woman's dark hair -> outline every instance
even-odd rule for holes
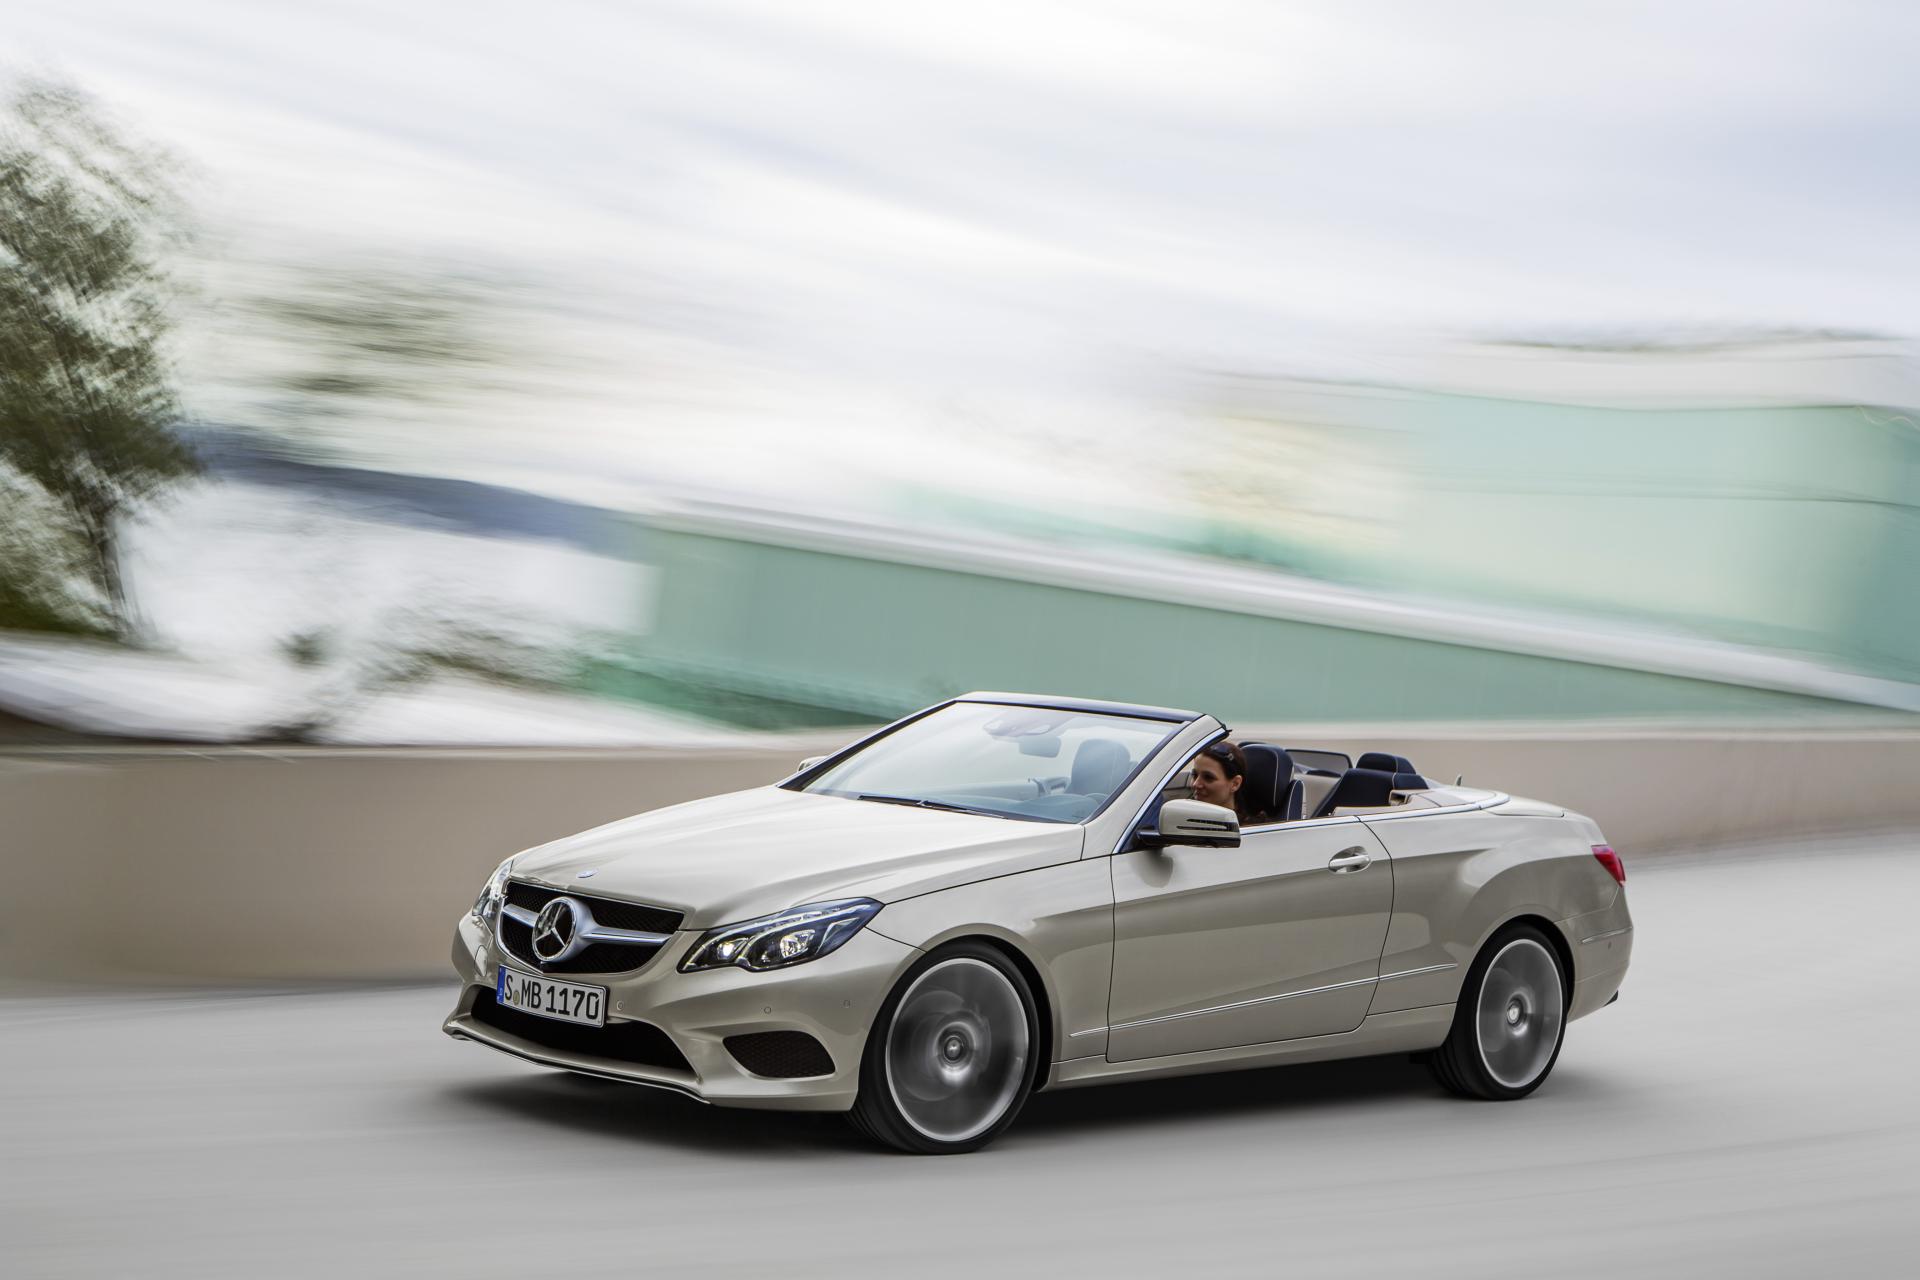
[[[1198,753],[1212,759],[1221,766],[1224,775],[1230,780],[1236,777],[1245,778],[1247,768],[1244,753],[1238,745],[1224,739],[1210,744]],[[1249,796],[1244,782],[1234,794],[1234,806],[1238,817],[1243,824],[1249,823],[1256,815],[1249,811]]]

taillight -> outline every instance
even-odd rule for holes
[[[1591,846],[1595,857],[1616,881],[1624,885],[1626,877],[1623,863],[1620,857],[1610,846],[1604,845]]]

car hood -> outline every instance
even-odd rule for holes
[[[512,877],[574,892],[602,894],[673,908],[686,914],[682,929],[706,928],[817,901],[861,896],[889,902],[968,882],[1078,859],[1085,831],[1079,825],[1047,824],[810,794],[768,787],[703,799],[628,818],[529,850],[513,859]]]

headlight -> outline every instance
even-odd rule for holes
[[[504,900],[505,887],[513,858],[509,857],[499,865],[489,877],[470,913],[473,919],[490,927]]]
[[[862,928],[882,908],[882,904],[865,898],[808,905],[778,914],[716,928],[704,933],[678,967],[683,972],[737,966],[757,972],[813,960],[836,949]]]

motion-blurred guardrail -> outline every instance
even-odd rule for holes
[[[220,982],[411,978],[446,974],[452,927],[494,864],[516,850],[645,809],[778,779],[800,759],[847,740],[836,734],[783,737],[749,749],[655,750],[47,749],[0,754],[0,976],[38,980]],[[1324,728],[1240,735],[1290,743],[1390,749],[1409,756],[1431,776],[1548,800],[1594,816],[1631,865],[1643,853],[1792,833],[1920,823],[1920,731],[1863,729],[1719,730],[1424,728],[1402,733]]]

